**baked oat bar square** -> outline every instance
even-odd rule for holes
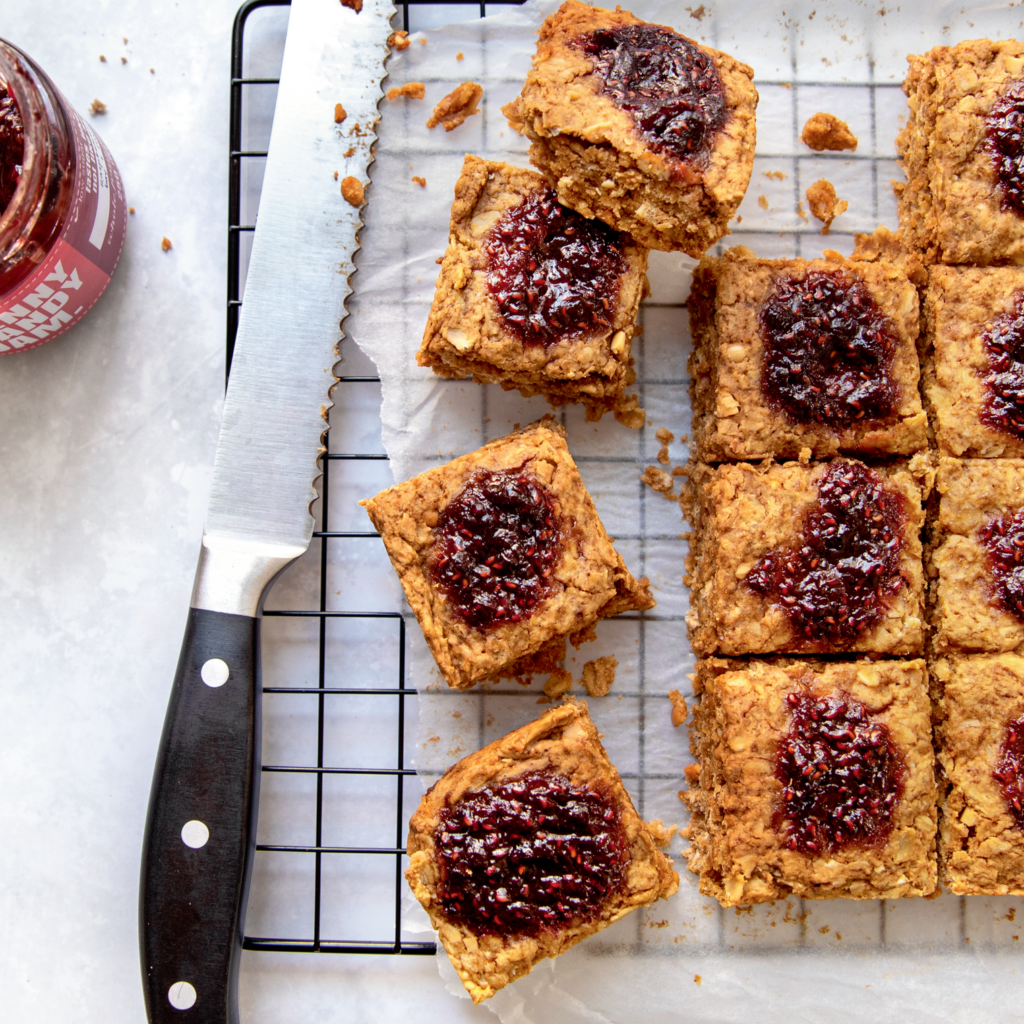
[[[497,383],[507,390],[516,389],[527,397],[541,393],[552,405],[583,403],[591,420],[622,406],[624,390],[635,379],[630,348],[645,282],[648,250],[602,223],[589,221],[560,205],[543,177],[535,172],[467,155],[454,192],[449,238],[417,362],[448,378],[473,377],[479,384]]]
[[[727,906],[757,903],[790,897],[875,899],[930,895],[936,887],[936,799],[926,666],[923,660],[826,662],[777,659],[773,661],[709,659],[698,662],[695,690],[700,694],[691,725],[691,746],[700,769],[683,798],[690,808],[688,868],[700,877],[700,891]]]
[[[513,127],[530,138],[530,159],[549,179],[561,202],[588,217],[597,217],[652,249],[683,251],[698,258],[723,235],[749,184],[756,140],[755,113],[758,97],[751,68],[724,53],[702,46],[667,27],[645,23],[626,11],[597,9],[575,0],[568,0],[542,25],[536,54],[519,98],[502,108]]]
[[[927,423],[919,395],[917,288],[892,263],[842,260],[761,260],[739,247],[722,258],[706,257],[695,271],[688,304],[693,344],[689,365],[695,458],[707,462],[773,457],[830,457],[841,451],[878,455],[909,454],[927,447]]]
[[[566,638],[578,641],[602,617],[654,607],[646,578],[634,579],[607,534],[566,445],[563,429],[549,417],[486,445],[482,448],[392,487],[362,503],[381,537],[442,676],[453,689],[464,689],[484,680],[553,670],[564,656]]]

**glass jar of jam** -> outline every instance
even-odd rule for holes
[[[39,66],[18,48],[0,39],[0,355],[32,349],[65,332],[89,311],[108,286],[123,248],[127,212],[122,183],[113,159],[99,137],[66,100]]]

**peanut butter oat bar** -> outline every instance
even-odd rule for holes
[[[692,810],[688,867],[700,877],[700,891],[728,907],[790,897],[871,899],[929,895],[936,887],[936,797],[925,661],[827,662],[780,660],[770,662],[711,659],[699,662],[695,690],[700,695],[691,726],[691,746],[699,764],[699,775],[683,798]]]
[[[648,251],[601,222],[589,221],[560,205],[543,177],[535,172],[467,155],[455,189],[449,238],[417,362],[448,378],[472,377],[479,383],[495,383],[528,396],[542,394],[555,406],[570,402],[583,403],[591,420],[622,404],[624,388],[636,378],[631,365],[631,341],[644,285]]]
[[[746,463],[694,468],[686,503],[693,530],[688,570],[692,573],[688,627],[692,646],[699,655],[856,651],[895,654],[920,654],[924,641],[921,486],[907,467],[871,468],[852,460],[839,459],[826,464],[788,463],[761,468]]]
[[[901,230],[927,263],[968,264],[1024,264],[1024,189],[1020,159],[1022,148],[1020,121],[1024,108],[1024,45],[1016,41],[973,40],[908,57],[910,69],[903,86],[909,102],[908,122],[897,138],[897,147],[908,182],[896,184]]]
[[[567,448],[561,426],[544,419],[362,502],[382,539],[442,676],[453,689],[467,689],[481,680],[553,669],[564,652],[565,639],[586,631],[601,617],[654,607],[646,578],[634,580],[610,540]]]
[[[651,248],[683,251],[698,258],[723,235],[749,184],[755,145],[755,110],[758,98],[751,68],[727,55],[699,45],[671,29],[643,22],[624,10],[608,11],[569,0],[542,25],[536,56],[519,98],[502,108],[513,127],[529,137],[531,161],[547,175],[561,202],[588,217],[597,217]]]
[[[424,906],[443,946],[475,1003],[480,1003],[548,957],[554,957],[636,909],[676,893],[679,877],[635,809],[604,749],[584,703],[568,697],[566,703],[457,763],[428,791],[410,822],[406,877],[416,898]]]
[[[940,808],[939,845],[939,877],[944,886],[956,894],[1024,895],[1024,728],[1024,658],[1007,653],[989,656],[952,657],[938,661],[933,671],[943,689],[936,735],[937,756],[945,777],[945,789]]]
[[[806,449],[817,458],[845,451],[872,454],[908,454],[926,447],[927,425],[918,390],[918,301],[916,287],[894,265],[843,260],[759,260],[745,249],[733,249],[723,258],[705,258],[695,272],[688,305],[694,347],[689,362],[695,454],[700,461],[797,457]]]

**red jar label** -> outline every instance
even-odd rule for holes
[[[37,347],[66,331],[85,316],[107,288],[124,246],[127,215],[123,186],[113,159],[95,131],[64,101],[75,143],[76,162],[71,202],[59,236],[35,271],[0,300],[0,355]]]

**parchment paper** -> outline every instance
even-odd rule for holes
[[[1017,900],[943,897],[928,901],[788,901],[736,912],[701,897],[680,856],[682,840],[671,847],[682,877],[678,896],[638,912],[508,988],[484,1005],[506,1022],[674,1020],[995,1020],[1019,989]],[[498,108],[516,95],[530,63],[537,26],[558,4],[548,0],[414,36],[412,47],[391,57],[387,87],[412,80],[426,83],[426,100],[383,100],[376,157],[346,332],[376,363],[381,373],[383,437],[397,481],[478,447],[549,411],[546,402],[466,382],[444,382],[414,365],[447,232],[452,190],[466,152],[527,167],[526,143],[510,129]],[[902,176],[895,162],[895,136],[907,105],[900,89],[907,53],[981,36],[1003,39],[1020,31],[1021,17],[1011,4],[953,5],[723,2],[703,5],[638,0],[630,9],[752,64],[760,92],[757,157],[749,190],[726,244],[746,244],[762,256],[817,256],[827,247],[850,253],[853,232],[898,225],[890,180]],[[638,395],[649,416],[644,431],[631,431],[610,418],[589,425],[575,406],[559,410],[572,451],[604,522],[633,572],[650,576],[658,606],[652,613],[601,623],[597,638],[566,663],[578,682],[583,662],[609,653],[619,658],[619,670],[610,696],[591,699],[589,708],[642,816],[685,825],[686,816],[677,797],[689,757],[686,728],[672,729],[667,691],[676,687],[689,696],[693,657],[685,635],[684,528],[677,503],[647,489],[638,478],[660,448],[655,429],[689,434],[686,359],[691,342],[684,308],[693,261],[682,255],[653,252],[650,265],[651,294],[642,310],[643,337],[635,345]],[[415,764],[427,786],[455,760],[540,714],[540,686],[486,685],[469,694],[450,694],[413,624],[410,635],[409,682],[421,690]],[[819,109],[845,118],[861,141],[856,154],[813,154],[797,141],[804,121]],[[484,85],[482,111],[450,134],[424,127],[434,104],[464,79]],[[805,189],[824,176],[851,205],[826,237],[799,212]],[[425,914],[409,898],[404,919],[409,930],[427,929]],[[452,993],[466,995],[445,956],[437,958]],[[686,461],[686,444],[674,441],[669,469]]]

